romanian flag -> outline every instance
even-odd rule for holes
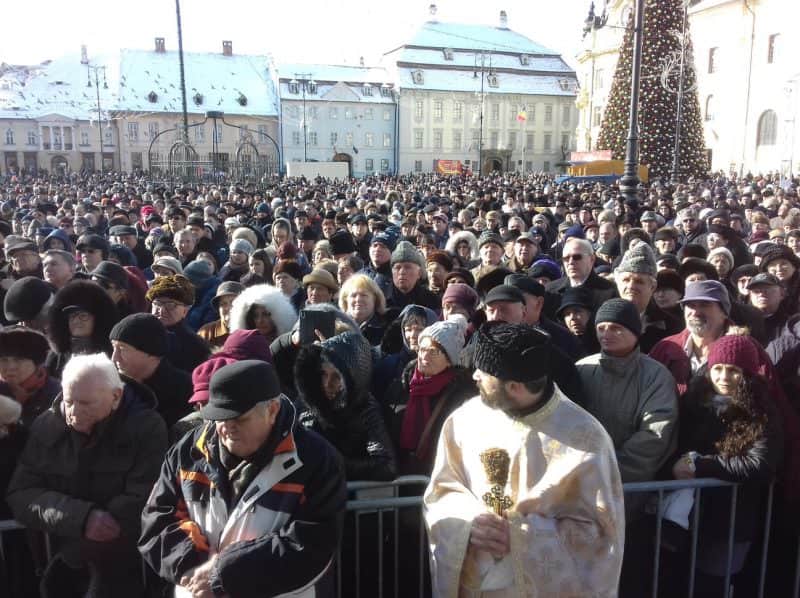
[[[516,118],[518,122],[525,122],[527,119],[527,114],[525,110],[520,110],[522,111],[519,111]]]

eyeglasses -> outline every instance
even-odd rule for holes
[[[77,320],[83,322],[87,321],[93,316],[87,311],[73,311],[68,314],[68,320]]]
[[[579,262],[583,260],[585,256],[582,254],[573,254],[569,255],[566,255],[561,258],[565,262],[570,262],[572,261]]]
[[[172,311],[183,304],[179,303],[175,301],[159,301],[157,300],[152,302],[152,307],[154,310],[167,311]]]

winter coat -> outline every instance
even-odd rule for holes
[[[157,410],[169,428],[177,421],[191,411],[188,401],[192,394],[193,390],[191,375],[185,371],[177,368],[169,362],[168,358],[162,358],[158,366],[151,376],[142,382],[152,391],[157,401]]]
[[[118,584],[120,596],[135,595],[134,589],[141,586],[141,568],[136,559],[136,540],[139,536],[141,511],[156,479],[167,445],[166,425],[155,410],[155,400],[149,390],[133,381],[125,385],[119,406],[107,419],[97,424],[88,442],[85,436],[66,425],[62,396],[58,395],[50,408],[38,417],[31,428],[30,435],[8,490],[7,499],[16,519],[27,527],[49,533],[54,555],[76,569],[91,563],[93,578]],[[110,513],[121,527],[121,537],[111,542],[97,543],[84,538],[84,527],[91,509],[101,509]]]
[[[196,333],[202,338],[211,346],[212,350],[221,347],[229,336],[230,332],[222,321],[218,319],[202,326]]]
[[[800,315],[795,315],[787,320],[774,339],[767,345],[765,349],[771,361],[774,365],[777,376],[781,383],[787,397],[793,402],[796,412],[800,403]]]
[[[266,284],[262,285],[256,285],[248,288],[235,298],[232,306],[229,320],[231,331],[242,329],[247,329],[247,316],[251,307],[257,304],[263,306],[270,315],[275,328],[275,336],[289,332],[297,319],[297,312],[289,300],[282,292],[272,285]]]
[[[772,480],[781,466],[784,444],[784,431],[781,425],[781,418],[774,405],[764,396],[759,398],[767,413],[767,424],[764,434],[742,455],[723,457],[714,445],[725,436],[726,428],[722,419],[726,406],[715,404],[713,389],[703,375],[694,380],[681,403],[681,421],[677,451],[670,462],[670,467],[683,455],[691,451],[697,452],[699,456],[695,460],[695,478],[715,478],[742,484],[737,491],[737,513],[734,537],[736,541],[754,540],[759,519],[751,515],[761,511],[761,496],[766,484]],[[727,542],[730,525],[730,490],[725,488],[710,488],[702,492],[700,520],[700,531],[717,541]],[[751,385],[760,392],[767,393],[764,383]]]
[[[438,313],[441,311],[441,303],[434,293],[430,291],[421,279],[414,288],[408,293],[403,293],[392,283],[386,296],[387,307],[401,309],[412,304],[420,305],[428,308]]]
[[[55,239],[61,241],[64,245],[63,250],[73,254],[75,253],[74,245],[68,234],[59,228],[56,228],[46,236],[42,243],[42,250],[43,252],[51,249],[51,240]]]
[[[653,348],[657,342],[671,335],[676,334],[682,330],[684,326],[683,320],[678,321],[669,314],[663,310],[651,299],[642,316],[642,333],[639,339],[639,346],[642,352],[646,354]]]
[[[335,574],[332,563],[340,538],[346,498],[345,480],[340,459],[330,444],[316,434],[296,424],[293,407],[284,398],[272,432],[256,456],[252,476],[237,500],[221,457],[222,448],[213,423],[208,423],[183,437],[168,453],[153,491],[142,513],[142,532],[138,547],[145,560],[162,578],[173,584],[216,555],[210,582],[214,595],[258,597],[284,595],[309,597],[325,595],[317,591]],[[188,590],[175,586],[175,597],[189,597]]]
[[[399,444],[405,410],[409,399],[409,386],[418,361],[415,359],[407,364],[402,374],[400,392],[392,396],[387,396],[382,404],[383,413],[392,440],[398,451],[399,475],[421,475],[430,476],[440,433],[445,421],[450,414],[463,403],[479,393],[472,376],[472,371],[455,365],[455,378],[431,403],[432,414],[436,414],[430,425],[430,429],[424,446],[418,446],[418,451],[408,451],[399,448]],[[437,407],[441,403],[441,410]]]
[[[320,433],[343,455],[347,480],[393,480],[396,476],[396,467],[394,454],[379,405],[369,391],[372,367],[372,353],[370,343],[359,333],[348,332],[334,336],[321,343],[303,347],[297,357],[294,370],[301,424]],[[331,362],[341,374],[344,380],[344,394],[341,405],[326,398],[321,387],[321,372],[323,360]]]
[[[593,271],[580,287],[590,290],[592,297],[592,305],[594,313],[607,300],[617,296],[617,291],[615,285],[611,282],[602,278]],[[546,289],[547,293],[545,297],[544,313],[549,317],[553,319],[560,306],[564,292],[570,287],[570,280],[565,276],[547,284]]]
[[[187,326],[185,319],[166,329],[171,333],[168,337],[168,348],[167,357],[172,364],[179,369],[191,373],[194,368],[210,356],[210,350],[208,344]]]
[[[461,242],[465,241],[469,244],[470,248],[471,261],[477,261],[480,257],[477,237],[472,233],[468,231],[460,231],[453,234],[448,238],[445,249],[450,255],[456,256],[459,254],[456,250],[458,246]]]
[[[195,289],[195,300],[186,317],[187,323],[192,330],[196,331],[204,325],[218,318],[218,310],[213,306],[212,301],[221,282],[219,278],[212,276],[204,282],[202,286]]]
[[[623,482],[648,481],[654,479],[658,470],[674,451],[678,418],[678,406],[675,380],[662,364],[643,354],[636,348],[626,357],[614,357],[600,352],[582,359],[576,365],[583,384],[585,401],[582,406],[602,424],[613,441]]]

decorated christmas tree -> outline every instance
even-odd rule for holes
[[[683,36],[684,18],[683,0],[645,0],[639,106],[640,148],[639,163],[648,166],[650,178],[670,178],[674,158],[680,75],[681,49],[685,45],[683,72],[683,95],[680,133],[678,178],[684,182],[688,177],[702,175],[708,171],[700,109],[696,89],[696,76],[688,23]],[[629,22],[619,54],[618,61],[597,144],[597,149],[610,149],[614,159],[624,159],[628,131],[631,91],[633,40],[633,10]]]

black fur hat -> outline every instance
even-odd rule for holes
[[[543,331],[526,325],[497,322],[490,322],[485,324],[476,332],[477,338],[474,360],[475,368],[502,380],[511,380],[521,382],[531,382],[549,375],[550,367],[551,340],[549,335]]]

